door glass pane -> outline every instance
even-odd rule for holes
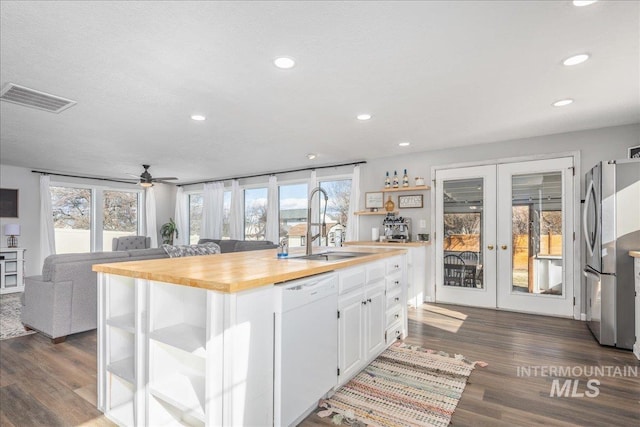
[[[306,225],[308,210],[308,183],[298,183],[300,184],[279,185],[279,205],[280,237],[287,237],[289,242],[289,247],[297,247],[304,246],[304,238],[306,234]]]
[[[483,178],[443,181],[443,188],[444,192],[443,209],[444,238],[443,245],[443,285],[448,286],[453,286],[473,288],[483,288],[482,250],[483,239],[482,232],[484,199],[483,194]]]
[[[91,209],[92,189],[84,188],[60,187],[50,186],[54,226],[56,253],[60,254],[65,253],[78,253],[91,251]]]
[[[512,176],[512,291],[520,293],[551,295],[563,295],[563,247],[562,172],[550,172]]]
[[[104,190],[103,195],[103,251],[111,251],[113,238],[124,236],[138,235],[138,192],[124,191],[110,191]]]

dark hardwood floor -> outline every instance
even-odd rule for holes
[[[486,361],[488,366],[474,370],[452,420],[452,426],[529,426],[533,425],[640,426],[640,378],[596,376],[566,377],[580,380],[577,391],[584,394],[588,378],[600,381],[598,397],[549,397],[554,377],[546,376],[518,377],[518,368],[536,366],[558,367],[633,366],[640,375],[640,363],[631,352],[598,346],[584,323],[572,320],[447,305],[426,305],[410,312],[408,343],[451,353],[464,354],[468,359]],[[96,335],[94,331],[70,336],[64,343],[53,345],[50,340],[38,334],[0,341],[0,426],[60,426],[64,425],[113,426],[95,407],[96,379]],[[301,424],[308,427],[333,425],[329,419],[312,414]]]

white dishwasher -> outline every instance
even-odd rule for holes
[[[297,424],[317,406],[318,400],[325,396],[337,383],[338,352],[337,277],[336,273],[327,273],[281,284],[276,286],[274,381],[274,425],[283,427]]]

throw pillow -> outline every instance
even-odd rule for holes
[[[220,247],[216,244],[212,242],[207,242],[209,243],[190,245],[175,245],[163,244],[162,247],[167,254],[168,254],[170,258],[190,256],[194,256],[216,254],[220,253]]]

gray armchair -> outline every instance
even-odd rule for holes
[[[145,249],[150,248],[151,241],[151,237],[139,236],[123,236],[121,237],[113,238],[112,245],[112,251],[119,251],[137,249]]]

